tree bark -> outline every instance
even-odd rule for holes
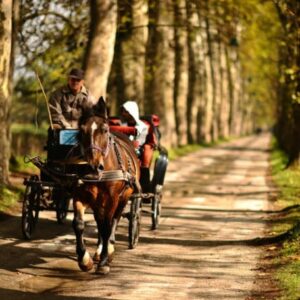
[[[187,34],[188,56],[188,75],[189,81],[188,85],[187,108],[187,131],[188,143],[196,143],[198,140],[198,129],[201,125],[201,119],[199,118],[201,113],[199,110],[203,94],[202,84],[203,78],[202,72],[203,66],[203,58],[204,56],[202,47],[203,40],[202,42],[201,31],[199,28],[199,15],[197,12],[197,8],[196,4],[190,1],[186,0],[187,22]]]
[[[174,105],[175,109],[176,131],[178,138],[178,145],[183,145],[187,144],[187,122],[186,117],[187,105],[188,83],[188,64],[187,37],[187,33],[185,28],[186,20],[186,15],[185,11],[180,8],[184,7],[184,0],[173,0],[174,10],[174,22],[175,26],[174,30],[175,58],[175,66],[174,89]]]
[[[145,72],[145,109],[146,113],[155,113],[160,117],[161,123],[160,127],[162,135],[162,143],[168,147],[175,146],[177,143],[175,127],[174,105],[173,101],[174,85],[174,50],[172,46],[174,39],[174,29],[169,26],[158,26],[161,25],[165,25],[170,23],[170,11],[172,11],[172,2],[169,0],[164,1],[150,0],[149,5],[148,17],[149,21],[148,28],[149,28],[147,44]]]
[[[0,2],[0,14],[1,18],[0,29],[0,95],[0,167],[0,185],[7,184],[9,183],[9,168],[10,146],[10,126],[9,128],[10,121],[9,114],[11,103],[11,72],[10,68],[11,64],[12,42],[12,36],[13,2],[10,0],[4,0]]]
[[[212,132],[213,128],[214,108],[213,106],[215,101],[214,72],[212,62],[212,56],[210,28],[209,17],[208,18],[209,10],[209,4],[208,0],[206,0],[202,8],[203,10],[203,18],[202,25],[204,29],[203,32],[203,44],[205,55],[204,61],[205,75],[205,98],[206,100],[204,106],[204,118],[203,134],[204,142],[209,143],[213,141],[213,137]]]
[[[91,19],[89,36],[86,53],[85,54],[83,67],[85,70],[85,77],[87,85],[93,95],[97,98],[101,96],[106,97],[107,84],[113,58],[117,23],[117,5],[116,0],[90,0],[90,15]]]
[[[229,90],[228,75],[226,65],[226,55],[225,48],[226,46],[220,39],[219,44],[219,45],[220,67],[219,65],[220,81],[219,85],[220,93],[220,106],[219,123],[220,137],[223,138],[228,138],[229,136],[229,97],[230,99]]]

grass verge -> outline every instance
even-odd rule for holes
[[[173,160],[177,158],[185,155],[196,151],[202,148],[202,146],[197,144],[198,145],[194,144],[196,145],[188,145],[175,148],[172,148],[168,150],[168,156],[170,160]]]
[[[218,139],[220,140],[211,143],[191,144],[186,145],[168,149],[168,158],[171,160],[173,160],[177,158],[188,154],[196,151],[202,148],[210,147],[215,146],[233,139],[228,139],[222,138],[224,139]]]
[[[4,186],[0,186],[0,212],[4,212],[16,204],[16,203],[20,198],[23,193],[23,190],[20,188]]]
[[[279,150],[275,142],[272,144],[274,145],[271,157],[272,177],[280,192],[277,200],[281,207],[288,208],[278,221],[274,227],[274,232],[282,232],[298,224],[299,229],[300,215],[300,168],[286,168],[287,158],[283,152]],[[276,276],[283,290],[281,300],[296,300],[300,299],[300,234],[299,230],[295,230],[293,235],[282,243],[282,247],[277,258],[275,259],[274,264],[280,265],[276,272]]]

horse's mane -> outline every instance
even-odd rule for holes
[[[133,145],[131,140],[128,137],[128,136],[120,132],[113,132],[112,135],[117,138],[117,142],[120,142],[128,146],[125,148],[128,149],[131,155],[136,156],[136,153]]]

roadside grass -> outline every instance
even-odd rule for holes
[[[168,156],[169,160],[173,160],[180,157],[199,150],[203,148],[215,146],[228,141],[232,140],[233,139],[228,139],[222,138],[224,139],[220,139],[217,141],[209,143],[193,144],[183,145],[185,146],[180,146],[168,149]]]
[[[168,149],[168,158],[171,160],[173,160],[177,158],[188,154],[196,151],[204,147],[198,144],[193,144],[195,145],[188,145],[174,148]]]
[[[27,135],[25,134],[31,135],[35,135],[43,137],[47,137],[47,125],[44,124],[40,127],[35,126],[31,124],[19,124],[15,123],[11,125],[11,130],[13,134],[18,134]]]
[[[9,167],[11,172],[17,173],[34,174],[38,174],[38,170],[36,166],[35,166],[31,163],[26,163],[23,156],[12,156],[10,160],[10,165]]]
[[[284,208],[287,208],[286,211],[274,226],[273,230],[278,233],[286,231],[296,225],[293,235],[285,241],[283,243],[278,258],[275,259],[274,263],[280,266],[276,272],[276,277],[279,281],[281,286],[284,290],[282,294],[281,300],[296,300],[300,299],[300,216],[300,168],[286,168],[287,158],[283,152],[278,149],[275,140],[273,143],[274,147],[271,156],[271,161],[272,177],[280,192],[277,200],[279,205]]]
[[[0,189],[0,212],[4,212],[16,204],[16,203],[20,198],[23,193],[23,189],[15,187],[7,186],[1,186]]]

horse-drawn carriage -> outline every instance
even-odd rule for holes
[[[149,135],[148,140],[156,141],[154,146],[157,154],[152,167],[152,175],[150,191],[143,192],[143,188],[134,177],[138,172],[134,176],[130,175],[137,166],[134,165],[136,155],[130,149],[130,142],[124,140],[117,131],[115,124],[116,118],[110,119],[102,115],[98,116],[90,116],[86,117],[80,130],[69,129],[63,130],[49,130],[46,148],[47,157],[44,161],[38,157],[26,158],[26,162],[31,162],[40,169],[40,175],[34,175],[23,181],[26,187],[23,204],[22,215],[22,231],[25,238],[30,239],[36,227],[40,211],[45,210],[56,211],[57,222],[63,223],[69,210],[70,202],[72,200],[78,203],[78,198],[83,204],[80,194],[85,193],[85,198],[92,198],[96,201],[101,195],[96,194],[95,189],[105,182],[105,192],[112,187],[112,192],[115,182],[124,181],[116,201],[121,197],[121,192],[126,192],[129,186],[129,210],[127,211],[121,206],[122,216],[127,218],[129,222],[128,231],[129,248],[134,248],[137,244],[139,238],[141,214],[143,212],[150,214],[152,222],[152,230],[157,228],[161,211],[161,201],[163,184],[168,162],[167,151],[161,146],[157,137],[158,118],[154,116],[142,118],[149,126]],[[80,240],[82,232],[82,216],[84,212],[79,211],[78,206],[74,205],[74,217],[73,226],[77,240],[77,250],[79,265],[82,270],[90,269],[90,261],[86,264],[86,252],[85,247]],[[96,167],[92,165],[91,161],[86,160],[82,153],[87,152],[92,156],[96,153],[104,159],[110,160],[109,151],[114,152],[114,157],[117,162],[115,167],[107,170],[98,162]],[[103,202],[101,207],[94,204],[89,204],[93,209],[98,228],[105,227],[101,218],[96,215],[111,205]],[[106,145],[100,140],[90,140],[88,146],[85,145],[88,130],[94,134],[98,131],[97,126],[101,129],[98,134],[105,136]],[[104,234],[99,236],[98,245],[105,241]],[[102,259],[101,266],[108,265],[107,260]],[[107,230],[113,232],[117,226],[115,222],[112,230]],[[99,247],[98,256],[103,255]],[[125,147],[125,154],[121,153]],[[99,272],[106,273],[106,269]],[[108,195],[114,193],[109,191]]]

